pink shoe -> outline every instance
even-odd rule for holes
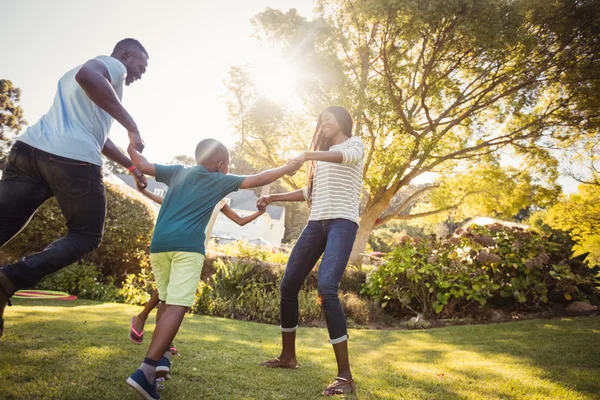
[[[136,320],[136,316],[133,316],[132,318],[129,335],[130,340],[134,343],[139,345],[143,343],[144,330],[140,333],[138,333],[134,327],[134,325]]]

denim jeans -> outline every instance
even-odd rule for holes
[[[43,251],[23,257],[16,263],[7,265],[0,269],[14,285],[16,290],[32,287],[44,277],[80,259],[87,253],[99,246],[102,236],[106,211],[106,199],[101,167],[96,165],[51,154],[17,141],[11,149],[0,183],[0,248],[24,228],[40,205],[54,195],[65,218],[68,231],[66,235],[51,244]]]
[[[297,241],[291,253],[280,288],[281,294],[280,312],[281,316],[281,328],[284,333],[296,330],[299,317],[298,294],[304,281],[320,257],[323,256],[318,273],[318,292],[325,316],[331,344],[335,344],[348,340],[346,320],[338,295],[338,287],[347,265],[357,232],[358,227],[356,223],[345,219],[333,219],[320,221],[309,221]]]

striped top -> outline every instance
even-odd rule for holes
[[[316,166],[313,183],[312,204],[309,220],[317,221],[340,218],[349,220],[359,224],[359,207],[362,182],[364,147],[362,140],[358,136],[354,136],[340,144],[330,147],[331,151],[338,151],[342,153],[342,163],[335,163],[318,161]],[[305,200],[309,199],[306,187],[303,191]]]

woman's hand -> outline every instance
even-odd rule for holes
[[[306,158],[306,152],[303,153],[295,157],[289,159],[288,161],[290,162],[295,161],[293,162],[298,162],[303,163],[307,161]]]

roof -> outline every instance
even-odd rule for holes
[[[233,192],[225,197],[231,200],[229,205],[233,209],[248,211],[257,211],[256,205],[258,198],[252,190],[241,189],[236,192]],[[153,192],[157,189],[164,190],[165,194],[168,190],[168,186],[160,182],[158,182],[152,177],[147,177],[147,190]],[[275,220],[281,220],[285,208],[280,206],[275,206],[269,205],[266,210],[270,217]],[[130,186],[134,188],[136,187],[134,179],[131,175],[121,174],[116,174],[117,177]]]

